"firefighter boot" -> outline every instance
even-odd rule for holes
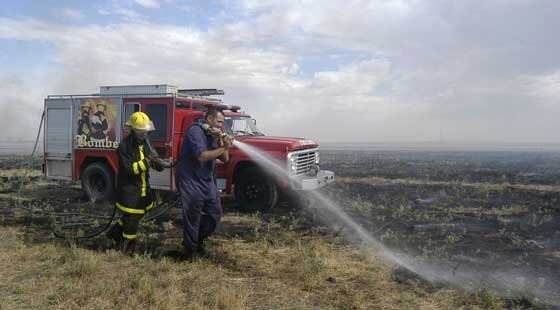
[[[130,239],[125,239],[121,247],[121,251],[126,254],[133,254],[136,248],[136,241],[135,239],[129,240]]]
[[[124,240],[123,236],[122,235],[122,226],[118,224],[114,224],[111,228],[107,233],[107,237],[114,242],[114,244],[116,248],[120,248],[121,247]]]

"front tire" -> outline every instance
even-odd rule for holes
[[[249,167],[239,172],[235,180],[235,199],[241,210],[254,211],[258,210],[262,211],[266,211],[275,206],[278,200],[278,192],[276,184],[272,178],[265,174],[262,170],[257,167]]]
[[[83,170],[81,178],[82,185],[82,189],[90,200],[95,203],[98,202],[109,201],[113,199],[115,191],[115,186],[114,175],[111,169],[106,164],[98,162],[96,162],[89,165]]]

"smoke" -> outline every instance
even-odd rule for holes
[[[0,140],[18,140],[20,139],[33,140],[40,122],[43,104],[43,98],[38,94],[38,90],[29,85],[24,81],[15,77],[7,77],[0,79],[0,98],[2,102],[0,102],[0,122],[2,129],[0,136]]]

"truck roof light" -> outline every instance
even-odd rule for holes
[[[145,95],[168,94],[177,94],[177,86],[166,84],[155,84],[153,85],[131,85],[109,86],[100,86],[100,95]]]
[[[204,96],[219,95],[223,95],[226,93],[222,90],[216,89],[179,89],[178,92],[180,94],[194,96]]]

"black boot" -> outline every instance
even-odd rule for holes
[[[117,225],[113,225],[107,233],[107,237],[112,240],[115,244],[116,249],[121,247],[124,240],[123,236],[122,235],[122,226],[115,224]]]
[[[205,245],[203,240],[200,240],[196,248],[196,255],[197,257],[206,258],[210,257],[210,254]]]
[[[160,250],[158,254],[159,257],[166,257],[177,260],[192,260],[195,256],[193,251],[184,247],[180,246],[182,247],[169,247],[161,249]]]
[[[121,247],[121,251],[126,254],[133,254],[136,248],[136,241],[135,239],[131,240],[125,239]]]

